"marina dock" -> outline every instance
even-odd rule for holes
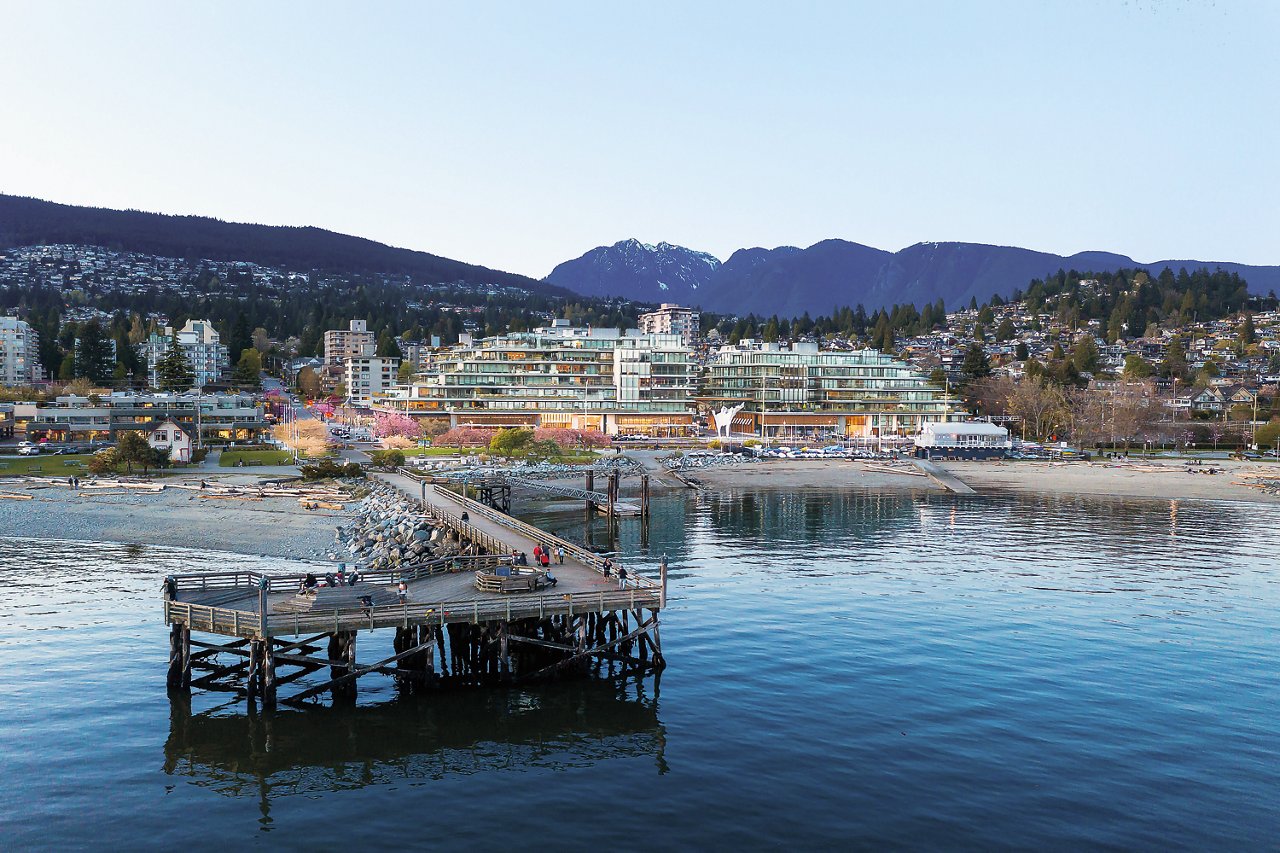
[[[329,678],[280,701],[299,703],[328,692],[336,699],[353,698],[357,679],[371,673],[389,674],[410,688],[534,681],[585,668],[602,660],[621,663],[625,672],[659,671],[663,666],[657,618],[666,601],[665,560],[658,580],[629,573],[624,584],[605,572],[605,558],[447,489],[400,472],[373,475],[418,503],[424,517],[459,540],[462,554],[389,569],[362,571],[359,584],[298,593],[305,575],[296,573],[273,575],[242,571],[169,576],[164,589],[164,616],[170,628],[169,687],[232,690],[274,706],[278,688],[328,668]],[[552,563],[556,585],[502,592],[478,590],[476,572],[504,573],[514,551],[532,554],[535,546],[564,550],[564,564]],[[358,632],[383,629],[396,631],[394,655],[370,664],[357,663],[355,651]],[[395,591],[402,580],[408,589],[402,602]],[[192,634],[227,638],[219,643]]]

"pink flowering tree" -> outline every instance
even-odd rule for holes
[[[494,430],[484,430],[467,427],[454,427],[436,438],[432,443],[437,446],[462,447],[488,447],[493,434]]]
[[[400,437],[411,439],[417,439],[423,434],[420,425],[414,418],[404,414],[396,413],[377,412],[374,416],[373,430],[375,435],[381,438]]]
[[[606,447],[610,444],[608,437],[598,430],[581,430],[553,427],[535,429],[534,441],[553,441],[563,450]]]

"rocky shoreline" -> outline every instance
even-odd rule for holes
[[[421,511],[415,502],[393,487],[382,483],[371,483],[369,494],[360,502],[351,521],[336,528],[335,535],[337,549],[328,555],[337,561],[343,553],[368,569],[385,569],[458,554],[462,547],[454,533],[446,527],[434,525]]]

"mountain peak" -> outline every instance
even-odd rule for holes
[[[663,241],[655,245],[629,238],[608,246],[600,246],[573,260],[559,264],[544,280],[586,295],[611,296],[626,292],[628,298],[643,301],[691,301],[693,294],[709,281],[721,264],[715,256]]]

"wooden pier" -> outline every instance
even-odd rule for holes
[[[305,574],[269,574],[241,571],[168,576],[164,590],[164,616],[170,628],[169,688],[177,690],[196,688],[233,691],[271,707],[278,701],[297,705],[327,693],[336,701],[354,701],[358,678],[374,673],[390,675],[407,690],[533,681],[589,671],[601,661],[620,664],[619,675],[661,671],[663,667],[658,616],[666,601],[666,561],[658,581],[629,572],[624,582],[606,571],[603,557],[442,487],[398,473],[374,475],[419,502],[424,516],[459,539],[465,555],[361,574],[358,584],[298,593]],[[556,586],[524,591],[482,592],[476,588],[475,573],[510,564],[512,552],[532,553],[535,545],[564,550],[564,564],[551,561]],[[360,631],[394,630],[394,654],[367,664],[357,661],[356,648]],[[280,688],[312,675],[328,677],[284,697]],[[396,591],[401,580],[408,588],[402,600]]]

